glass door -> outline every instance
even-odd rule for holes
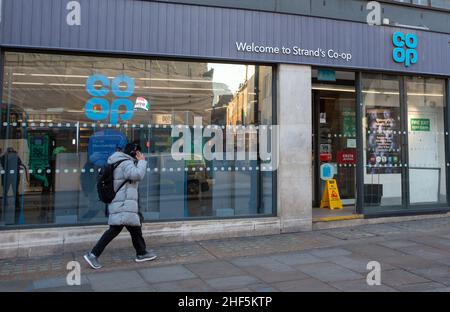
[[[314,183],[315,183],[315,206],[318,207],[324,191],[326,180],[332,178],[336,180],[342,202],[344,207],[355,207],[356,189],[356,120],[354,87],[344,86],[320,87],[316,85],[313,95],[314,99],[315,115],[315,131],[316,135],[315,142],[315,165],[316,171]]]

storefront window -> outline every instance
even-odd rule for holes
[[[448,0],[431,0],[431,6],[439,8],[450,9],[450,1]]]
[[[404,164],[402,153],[403,134],[401,130],[401,118],[399,84],[399,77],[379,74],[364,74],[362,84],[362,92],[363,102],[365,106],[364,133],[364,159],[365,163],[364,174],[364,206],[398,206],[402,205],[402,168]]]
[[[443,79],[409,77],[406,80],[406,85],[408,112],[408,141],[409,163],[409,191],[411,204],[423,204],[446,203],[446,176],[445,145],[444,106],[445,108],[444,94],[445,84]]]
[[[206,158],[204,152],[214,135],[205,136],[206,128],[232,129],[230,136],[223,135],[223,146],[234,155],[240,144],[249,153],[251,139],[256,137],[252,131],[257,125],[272,125],[272,66],[145,59],[136,59],[67,55],[6,52],[5,56],[0,141],[2,192],[0,225],[65,224],[105,223],[106,206],[97,199],[96,184],[98,169],[105,165],[108,156],[126,142],[137,141],[141,144],[148,162],[147,173],[139,188],[140,208],[146,220],[187,219],[200,217],[221,217],[267,215],[273,214],[273,172],[260,170],[261,161],[250,158],[225,157],[221,160]],[[191,154],[178,161],[171,154],[173,146],[182,136],[173,136],[174,128],[187,127],[191,137]],[[238,135],[238,125],[247,131],[243,137]]]
[[[377,74],[363,74],[363,100],[366,114],[364,124],[365,138],[364,202],[365,208],[371,213],[381,212],[385,210],[402,210],[426,209],[446,205],[447,201],[446,178],[446,158],[445,151],[447,134],[445,128],[445,80],[433,78],[413,77],[406,77]]]

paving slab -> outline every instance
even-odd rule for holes
[[[261,281],[254,277],[250,275],[240,275],[242,276],[226,277],[225,277],[210,279],[205,280],[206,283],[217,290],[229,290],[241,288],[251,285],[253,285],[261,282]]]
[[[235,289],[225,290],[225,292],[240,293],[250,293],[254,292],[253,290],[247,287],[243,287],[245,288],[239,288]]]
[[[407,240],[386,240],[388,241],[380,242],[379,245],[393,249],[415,246],[419,245],[418,243],[413,241]]]
[[[444,257],[446,258],[439,259],[434,261],[437,265],[441,265],[450,267],[450,257]]]
[[[32,290],[34,292],[92,292],[94,291],[91,285],[87,284],[89,285],[71,286],[66,286],[47,288],[40,288]]]
[[[443,284],[446,286],[450,286],[450,267],[446,266],[431,266],[426,268],[414,270],[412,272],[427,279]]]
[[[437,260],[441,259],[448,258],[450,257],[450,252],[440,249],[429,246],[419,245],[415,246],[411,246],[399,248],[399,250],[407,254],[413,255],[429,260]]]
[[[330,258],[329,257],[328,261],[336,264],[343,267],[359,273],[367,274],[370,270],[367,270],[367,264],[372,260],[366,257],[357,255],[350,255],[348,256],[341,256]],[[380,264],[382,270],[394,269],[396,267],[386,263]]]
[[[307,279],[311,277],[295,269],[288,266],[284,265],[286,267],[281,267],[273,269],[270,269],[266,267],[260,266],[249,266],[245,267],[245,271],[249,274],[256,277],[265,282],[269,283],[294,280]]]
[[[430,290],[425,291],[427,292],[450,292],[450,287],[446,287],[445,288],[441,288]]]
[[[437,248],[440,249],[449,250],[450,248],[450,239],[441,237],[442,236],[436,235],[422,235],[420,236],[414,236],[410,238],[411,241],[424,245]]]
[[[331,282],[330,285],[342,291],[347,292],[396,292],[397,290],[393,288],[386,285],[374,285],[372,286],[368,285],[366,279],[358,279],[358,280]]]
[[[377,235],[370,233],[364,231],[359,228],[346,228],[342,229],[338,229],[328,230],[324,231],[326,234],[342,240],[354,240],[372,237],[374,237]]]
[[[327,260],[312,255],[312,254],[305,252],[294,252],[292,253],[288,253],[278,254],[270,256],[270,258],[281,263],[283,263],[289,265],[311,264],[312,263],[326,262]]]
[[[158,291],[153,286],[147,285],[147,286],[131,288],[121,289],[112,290],[111,292],[147,292],[154,292]]]
[[[248,286],[248,288],[254,292],[279,292],[279,290],[272,286],[268,284],[260,283],[257,284]]]
[[[47,278],[35,280],[30,286],[30,290],[46,289],[53,288],[63,287],[68,286],[67,284],[66,275],[62,276],[50,278]],[[86,275],[82,275],[80,281],[81,285],[87,285],[91,283]]]
[[[152,268],[138,270],[144,280],[151,284],[155,284],[155,283],[175,281],[186,279],[192,279],[198,277],[185,267],[181,265],[171,265],[173,266],[168,266]]]
[[[405,253],[399,251],[391,248],[386,247],[376,244],[360,244],[356,245],[350,245],[343,247],[350,251],[354,254],[363,256],[369,258],[374,261],[378,261],[378,259],[382,259],[388,257],[399,257],[405,255]]]
[[[376,235],[384,235],[382,236],[401,234],[403,229],[399,229],[401,228],[395,226],[395,224],[371,224],[373,225],[369,225],[361,226],[360,229],[364,232]]]
[[[392,270],[381,272],[381,278],[382,284],[387,285],[393,287],[406,285],[410,284],[414,284],[431,282],[430,280],[416,274],[403,270],[397,269]]]
[[[0,292],[19,292],[28,291],[33,282],[34,281],[28,280],[21,280],[17,281],[0,281]]]
[[[425,259],[417,256],[404,254],[405,255],[379,258],[375,259],[380,262],[382,269],[387,265],[396,267],[401,269],[410,270],[421,269],[425,268],[430,267],[430,260]]]
[[[206,279],[222,277],[233,276],[245,274],[245,271],[230,263],[225,261],[210,261],[206,262],[202,262],[198,263],[186,264],[185,267],[195,274],[201,278]]]
[[[275,266],[280,264],[282,264],[269,256],[253,256],[251,257],[242,257],[231,259],[230,260],[231,263],[236,266],[241,267],[260,265],[261,266],[268,266],[272,265]]]
[[[168,292],[210,292],[215,290],[201,279],[196,278],[194,279],[188,279],[169,282],[159,283],[152,285],[156,291]]]
[[[350,270],[333,263],[328,262],[326,263],[322,263],[301,265],[295,266],[298,270],[314,278],[323,282],[333,282],[351,280],[362,279],[363,275]]]
[[[125,289],[142,287],[146,287],[147,284],[137,271],[118,271],[117,272],[95,273],[89,274],[88,277],[93,290],[96,291],[111,291]]]
[[[402,292],[420,292],[431,291],[444,288],[447,286],[440,283],[434,282],[427,282],[425,283],[410,284],[404,285],[396,286],[396,289]]]
[[[276,288],[283,292],[337,292],[338,289],[316,279],[310,278],[312,279],[305,279],[293,281],[288,281],[271,284]]]
[[[314,256],[321,258],[332,258],[340,256],[345,256],[350,255],[353,253],[351,251],[341,248],[324,248],[320,249],[315,249],[308,252]]]

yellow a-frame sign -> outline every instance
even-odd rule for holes
[[[330,179],[326,181],[326,184],[322,199],[321,201],[320,208],[328,208],[333,210],[336,209],[341,209],[343,208],[339,193],[337,184],[335,179]]]

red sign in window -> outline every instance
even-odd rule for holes
[[[338,151],[337,154],[337,160],[338,164],[356,164],[356,151],[354,150],[348,150],[344,151]]]
[[[320,156],[320,161],[323,162],[330,162],[332,159],[332,154],[328,153],[321,153]]]

